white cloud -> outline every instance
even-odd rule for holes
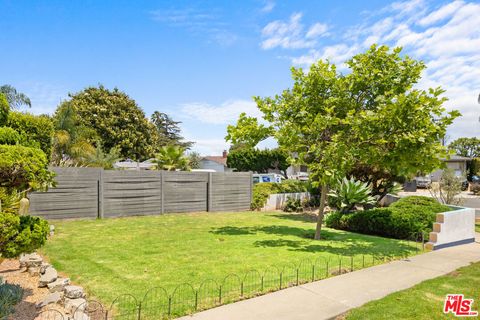
[[[304,26],[301,22],[302,17],[302,13],[293,13],[288,21],[277,20],[269,23],[262,29],[262,36],[264,39],[261,43],[261,47],[264,49],[272,49],[278,47],[286,49],[297,49],[314,47],[317,43],[316,38],[326,35],[328,28],[327,24],[317,23],[313,24],[305,33]]]
[[[222,124],[220,125],[230,124],[236,122],[240,113],[244,112],[248,115],[260,118],[261,114],[257,108],[255,102],[247,100],[229,100],[218,106],[214,106],[206,103],[192,103],[184,104],[181,108],[182,113],[189,118],[195,119],[202,123],[209,124]]]
[[[328,29],[328,25],[323,23],[316,23],[311,26],[306,34],[306,38],[315,38],[326,35]]]
[[[260,10],[263,13],[269,13],[275,8],[276,4],[274,1],[266,1],[265,4]]]
[[[26,94],[31,100],[32,104],[31,108],[26,107],[22,107],[21,111],[25,111],[30,112],[34,114],[53,114],[61,101],[67,98],[67,89],[62,87],[44,83],[38,82],[27,82],[25,83],[20,83],[14,85],[17,90]]]
[[[432,12],[418,22],[421,26],[427,26],[447,18],[454,14],[460,7],[464,5],[464,1],[454,1],[454,2],[447,4],[443,6],[438,10]]]

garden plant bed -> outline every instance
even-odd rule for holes
[[[142,299],[149,289],[160,287],[164,289],[152,290],[148,300],[164,306],[171,304],[171,315],[178,315],[278,289],[298,283],[315,280],[384,262],[386,256],[395,257],[416,254],[420,248],[417,243],[358,234],[325,228],[322,233],[324,240],[318,241],[311,240],[315,225],[310,216],[302,214],[288,214],[276,212],[258,213],[246,212],[242,213],[195,213],[99,220],[55,221],[56,233],[43,250],[55,267],[85,288],[91,298],[100,300],[107,308],[119,295],[128,294],[134,296],[121,303],[127,309]],[[223,285],[221,302],[218,301],[218,285]],[[173,301],[168,301],[167,295],[176,292]],[[261,288],[255,280],[263,276]]]

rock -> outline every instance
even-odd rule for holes
[[[35,267],[31,266],[30,268],[29,266],[27,270],[30,276],[38,276],[40,273],[40,269],[39,267]]]
[[[49,283],[47,286],[50,292],[62,292],[64,291],[64,287],[69,285],[70,283],[70,279],[68,278],[59,278],[53,282]]]
[[[50,229],[49,233],[50,237],[54,236],[55,227],[54,225],[50,225]]]
[[[43,259],[36,253],[30,253],[32,254],[27,254],[21,255],[20,260],[20,267],[40,267],[43,261]]]
[[[75,313],[83,312],[85,310],[86,304],[86,300],[82,298],[73,299],[67,298],[65,298],[65,309],[68,313],[72,315]]]
[[[72,299],[82,298],[84,297],[84,293],[83,288],[79,286],[69,285],[64,288],[64,292],[66,297]]]
[[[50,264],[43,262],[42,263],[39,270],[40,274],[44,274],[47,268],[51,266]]]
[[[41,302],[37,303],[37,308],[41,308],[49,304],[56,303],[61,301],[63,297],[63,294],[60,292],[54,292],[56,293],[52,293],[45,297]]]
[[[52,267],[51,266],[47,268],[46,267],[45,273],[40,276],[39,283],[39,287],[46,287],[48,284],[57,280],[58,275],[56,270]]]
[[[69,319],[73,320],[90,320],[90,316],[89,316],[82,311],[78,311],[74,313],[72,318]]]
[[[4,285],[5,283],[5,281],[3,277],[1,275],[0,278],[0,286]]]
[[[24,215],[28,215],[30,203],[28,199],[26,198],[22,198],[19,202],[19,215],[23,216]]]

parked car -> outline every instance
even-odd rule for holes
[[[432,181],[430,176],[420,176],[415,178],[417,188],[429,188],[431,185]]]
[[[267,174],[254,174],[252,175],[253,181],[254,184],[258,183],[271,182],[277,183],[281,183],[283,179],[285,179],[282,175],[274,173],[269,173]]]
[[[475,194],[479,194],[480,192],[480,176],[474,175],[473,177],[472,175],[470,186],[470,191]]]

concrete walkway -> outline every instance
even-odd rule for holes
[[[279,291],[262,296],[207,310],[193,315],[179,318],[183,320],[243,320],[247,319],[256,320],[289,320],[306,319],[310,320],[331,319],[353,308],[358,307],[370,301],[379,299],[391,293],[405,289],[423,281],[443,275],[453,271],[472,262],[480,261],[480,246],[479,235],[477,232],[477,242],[426,253],[406,260],[397,261],[341,275],[327,279]]]

